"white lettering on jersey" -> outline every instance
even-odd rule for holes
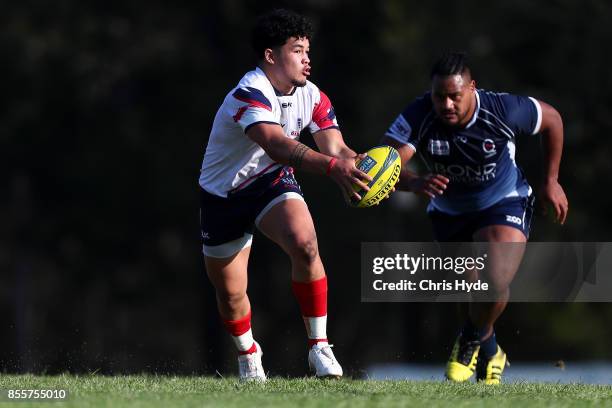
[[[472,184],[486,181],[495,178],[496,163],[490,163],[483,165],[464,165],[454,164],[446,165],[436,162],[433,167],[435,172],[446,176],[453,181],[459,181]]]

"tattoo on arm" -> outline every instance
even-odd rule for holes
[[[310,148],[302,143],[298,143],[292,152],[290,157],[289,160],[289,164],[296,169],[300,169],[302,164],[303,158],[306,153]]]

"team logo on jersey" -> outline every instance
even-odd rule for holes
[[[496,153],[496,147],[494,141],[490,139],[485,139],[482,144],[483,151],[485,152],[485,158],[493,157]]]
[[[446,156],[450,155],[450,149],[449,142],[445,140],[434,140],[429,140],[428,149],[429,153],[433,155]]]
[[[467,143],[468,140],[466,136],[458,135],[457,134],[454,138],[455,143],[456,142]]]

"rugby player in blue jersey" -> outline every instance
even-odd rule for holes
[[[541,134],[543,142],[544,161],[542,183],[538,191],[541,204],[552,208],[556,222],[564,224],[568,213],[568,200],[558,180],[563,141],[563,123],[560,115],[552,106],[532,98],[477,89],[464,53],[447,53],[435,63],[431,72],[431,91],[413,101],[394,121],[382,141],[398,149],[404,166],[418,151],[428,167],[429,175],[418,175],[403,169],[397,188],[431,197],[428,209],[436,240],[442,242],[510,242],[525,243],[528,239],[533,208],[532,189],[515,161],[515,140],[519,137]],[[506,362],[506,355],[497,343],[494,330],[494,323],[506,307],[509,296],[509,286],[521,261],[523,249],[510,251],[494,250],[489,255],[489,278],[494,302],[470,302],[468,317],[454,345],[445,373],[449,380],[460,382],[468,380],[476,373],[477,380],[490,384],[499,384]]]

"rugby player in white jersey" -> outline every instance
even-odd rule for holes
[[[343,372],[332,351],[327,339],[327,278],[318,250],[317,238],[311,216],[293,172],[302,170],[329,177],[335,181],[347,197],[358,196],[351,186],[354,182],[366,189],[371,178],[355,167],[356,153],[345,145],[329,98],[307,79],[311,70],[309,55],[312,28],[310,22],[302,16],[288,10],[275,10],[260,17],[253,30],[253,45],[259,60],[257,68],[247,73],[227,95],[216,115],[204,157],[199,182],[201,189],[201,222],[204,258],[208,276],[215,288],[219,313],[238,350],[239,374],[243,380],[265,380],[261,347],[254,339],[251,327],[251,307],[247,293],[247,266],[255,227],[281,247],[291,259],[292,288],[299,304],[308,335],[309,365],[317,377],[341,377]],[[310,149],[298,141],[300,133],[307,126],[320,152]]]

